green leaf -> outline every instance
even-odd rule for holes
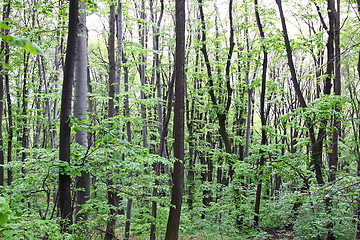
[[[8,214],[6,213],[4,214],[0,214],[0,226],[3,227],[7,222],[8,218]]]
[[[3,39],[9,44],[14,46],[21,47],[26,51],[32,54],[37,55],[44,55],[44,53],[40,47],[35,43],[32,42],[25,38],[8,36],[2,36]]]
[[[43,56],[44,54],[40,47],[36,44],[28,41],[25,46],[24,49],[32,54],[37,55],[41,55]]]

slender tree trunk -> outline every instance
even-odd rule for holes
[[[81,121],[85,121],[86,116],[87,112],[87,95],[88,91],[87,86],[88,86],[87,79],[87,38],[86,15],[86,9],[85,2],[81,0],[80,5],[79,19],[78,32],[77,49],[75,71],[74,103],[74,116]],[[87,220],[87,215],[85,212],[79,213],[82,207],[90,197],[90,175],[88,171],[82,170],[80,176],[76,179],[77,190],[76,195],[75,224],[82,220],[85,221]],[[88,146],[88,141],[87,134],[86,130],[76,131],[75,137],[75,141],[79,144],[87,148]],[[86,170],[86,159],[83,159],[81,163],[77,163]]]
[[[329,18],[332,18],[335,23],[334,45],[335,51],[335,69],[334,88],[334,92],[336,96],[341,96],[341,67],[340,54],[341,56],[340,47],[340,2],[341,1],[337,0],[337,11],[336,9],[334,0],[328,0],[329,9],[331,13],[329,11]],[[341,110],[339,103],[335,105],[335,113],[333,117],[333,125],[334,129],[332,133],[332,151],[329,157],[329,182],[334,182],[336,179],[337,168],[338,162],[338,147],[339,135],[341,127],[341,122],[338,116]],[[330,219],[330,222],[327,227],[328,227],[327,240],[336,240],[333,230],[334,224]],[[331,209],[332,205],[331,201],[332,201],[330,196],[326,201],[328,209],[328,213],[331,214]]]
[[[356,214],[357,218],[356,235],[356,239],[360,239],[360,199],[358,196],[357,203],[357,207]],[[358,128],[358,138],[357,151],[358,155],[357,170],[357,176],[360,177],[360,124],[357,124]],[[358,56],[357,71],[359,79],[360,81],[360,52],[359,50]],[[357,0],[357,6],[358,14],[360,14],[360,0]],[[360,114],[357,114],[358,119],[360,116],[359,116]]]
[[[78,7],[79,3],[78,0],[70,0],[69,11],[69,17],[68,38],[64,71],[64,75],[62,91],[60,121],[60,134],[59,155],[59,159],[66,165],[70,165],[70,134],[69,117],[71,114],[72,90],[76,57],[76,51],[78,20]],[[69,226],[72,224],[72,216],[71,191],[70,187],[71,183],[71,177],[69,172],[65,171],[65,167],[61,167],[59,175],[59,204],[62,221],[61,226],[61,232],[70,232]]]
[[[8,132],[7,153],[7,162],[9,165],[11,164],[12,158],[12,153],[13,133],[13,125],[12,106],[11,95],[10,90],[9,75],[7,71],[5,73],[5,84],[7,100],[8,122]],[[13,177],[11,166],[9,166],[8,170],[7,171],[7,183],[9,187],[12,183]],[[7,45],[4,53],[5,57],[5,64],[9,64],[10,53],[10,49],[8,45]]]
[[[261,146],[266,146],[267,137],[265,127],[266,127],[265,104],[266,81],[268,58],[268,54],[266,50],[264,45],[261,45],[264,57],[262,65],[262,82],[260,100],[260,116],[262,128],[261,133]],[[260,160],[258,164],[258,183],[256,193],[255,206],[254,225],[257,227],[259,223],[260,201],[261,199],[262,179],[263,169],[265,162],[265,152],[261,149],[259,153],[260,155]],[[256,20],[261,38],[264,39],[265,37],[262,25],[260,18],[258,7],[258,1],[254,0],[255,8],[255,12]]]
[[[334,92],[336,96],[341,96],[341,67],[340,54],[341,56],[340,47],[340,1],[337,1],[337,12],[335,8],[335,4],[334,0],[327,0],[332,3],[328,4],[333,7],[331,7],[330,11],[333,12],[333,16],[335,19],[335,34],[334,38],[335,48],[335,69],[334,88]],[[340,113],[341,109],[338,103],[335,107],[336,112],[334,116],[334,120],[333,127],[334,125],[332,144],[332,152],[330,156],[329,163],[329,182],[335,181],[336,177],[337,168],[338,162],[338,142],[341,125],[341,121],[337,115]]]
[[[108,114],[108,118],[114,117],[115,113],[115,103],[116,79],[115,81],[116,74],[115,51],[115,3],[110,3],[109,28],[110,32],[109,37],[108,57],[109,61],[109,91]],[[108,186],[107,195],[107,199],[110,206],[111,206],[110,211],[110,218],[107,223],[106,232],[104,240],[111,240],[115,235],[116,215],[118,214],[119,200],[117,193],[114,189],[111,189],[111,186],[115,184],[112,179],[108,178],[106,181]]]
[[[4,93],[3,74],[0,74],[0,186],[4,187],[4,166],[3,168],[4,162],[4,153],[3,146],[4,148],[3,140],[2,123],[4,110],[4,106],[3,101]],[[3,68],[1,64],[0,66],[0,73],[4,72],[3,71]],[[0,44],[3,45],[3,42]]]
[[[174,164],[173,184],[173,189],[171,197],[171,204],[167,226],[165,240],[177,240],[178,238],[182,200],[183,195],[184,175],[184,109],[184,96],[185,74],[184,63],[185,65],[185,0],[176,0],[175,7],[176,14],[175,17],[176,21],[175,25],[176,39],[175,64],[175,92],[174,115],[174,125],[173,129],[174,133],[174,156],[176,160]]]
[[[50,147],[51,149],[55,148],[55,132],[53,128],[53,119],[52,115],[51,110],[50,98],[48,97],[46,98],[45,109],[45,116],[47,112],[47,115],[49,127]],[[47,78],[45,65],[43,56],[40,56],[38,60],[39,62],[39,70],[41,73],[44,83],[45,92],[48,96],[49,92],[49,83]]]
[[[226,153],[231,154],[232,150],[229,136],[227,132],[226,127],[227,114],[230,108],[231,102],[232,93],[233,91],[230,84],[230,75],[231,61],[232,55],[234,48],[234,35],[232,13],[232,5],[233,1],[230,0],[229,5],[230,36],[229,41],[229,45],[230,45],[226,63],[226,68],[225,72],[226,82],[227,95],[226,99],[225,106],[220,106],[213,89],[214,85],[214,81],[211,67],[206,44],[206,27],[204,14],[203,9],[203,0],[198,0],[199,5],[201,25],[202,36],[201,43],[202,41],[202,46],[201,50],[203,54],[207,71],[209,87],[209,94],[213,105],[216,110],[219,128],[220,137],[221,136],[225,146]],[[231,180],[234,173],[233,167],[233,163],[229,161],[229,176]]]
[[[1,63],[0,65],[0,186],[5,186],[4,169],[3,164],[4,166],[5,161],[4,160],[4,153],[3,146],[4,148],[3,140],[2,123],[4,111],[4,101],[3,103],[4,95],[4,77],[6,78],[7,73],[6,69],[3,69],[3,65]],[[6,25],[10,24],[6,21],[9,17],[10,13],[10,1],[8,1],[7,4],[3,5],[2,19],[1,19]],[[9,50],[8,45],[3,39],[1,42],[0,53],[2,53],[2,58],[4,55],[6,60],[8,53],[9,55],[8,48]],[[10,30],[1,28],[1,34],[4,36],[8,36],[8,31]]]
[[[23,79],[22,100],[22,130],[21,143],[23,150],[21,154],[21,158],[23,165],[21,170],[24,175],[25,173],[25,167],[26,156],[27,158],[26,150],[28,147],[28,140],[29,130],[27,126],[27,119],[28,97],[28,88],[27,84],[28,76],[28,70],[30,53],[26,53],[24,50],[24,75]]]
[[[294,89],[299,102],[301,108],[306,108],[307,106],[301,90],[297,79],[296,72],[292,57],[292,52],[288,35],[285,19],[283,12],[281,0],[276,0],[279,10],[283,31],[283,35],[285,43],[287,55],[288,63],[290,71]],[[318,184],[324,184],[322,173],[322,163],[321,154],[317,151],[316,146],[317,146],[316,141],[314,128],[311,117],[307,115],[306,120],[306,125],[308,129],[311,143],[311,149],[312,159],[317,180]]]
[[[164,1],[162,0],[160,2],[161,6],[161,10],[159,18],[155,26],[155,20],[153,10],[153,1],[151,0],[150,5],[151,16],[153,24],[153,40],[154,60],[154,64],[155,68],[154,73],[156,81],[156,93],[158,99],[162,99],[161,82],[160,69],[160,61],[158,52],[159,48],[159,37],[160,27],[164,10]],[[163,131],[163,103],[159,101],[158,106],[158,113],[159,131],[160,139]],[[150,228],[150,240],[156,240],[156,224],[152,221]],[[152,216],[154,220],[157,218],[157,203],[154,199],[152,202]],[[155,198],[158,196],[158,190],[157,186],[159,185],[159,181],[157,178],[155,181],[155,187],[153,188],[152,197]],[[154,167],[155,175],[160,177],[160,162],[155,162]],[[162,156],[162,153],[159,152],[159,155]],[[163,144],[160,140],[160,145]]]
[[[187,126],[189,138],[189,167],[187,179],[189,184],[188,191],[188,198],[187,202],[190,212],[193,208],[194,201],[195,181],[195,164],[197,153],[195,149],[195,144],[196,142],[194,134],[194,129],[196,129],[196,122],[194,121],[195,107],[195,102],[194,95],[191,95],[186,87],[186,116]],[[199,51],[196,51],[195,64],[195,73],[198,73],[199,69]],[[198,80],[195,76],[194,80],[194,90],[197,91],[197,84]]]

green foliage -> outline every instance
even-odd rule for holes
[[[2,36],[0,37],[10,45],[20,47],[32,54],[37,55],[44,55],[44,53],[43,51],[36,43],[32,42],[25,38],[9,36]]]

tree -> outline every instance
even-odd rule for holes
[[[87,110],[87,95],[88,91],[87,74],[87,39],[86,16],[86,9],[85,2],[81,0],[80,7],[77,45],[76,54],[75,74],[74,101],[74,115],[81,123],[85,121]],[[81,175],[76,179],[76,186],[78,189],[76,193],[76,198],[75,223],[77,223],[81,220],[87,221],[87,213],[79,213],[81,207],[90,197],[90,175],[86,168],[87,159],[81,159],[82,162],[78,163],[84,170],[81,171]],[[88,149],[88,140],[86,130],[78,130],[75,135],[75,141],[80,145]]]
[[[3,168],[4,160],[4,153],[3,146],[4,148],[3,139],[3,132],[2,127],[4,108],[3,97],[4,99],[4,77],[6,78],[7,74],[5,68],[4,70],[3,68],[3,64],[1,61],[0,66],[0,148],[1,146],[0,153],[0,186],[4,186],[4,166]],[[1,48],[0,53],[3,53],[0,55],[5,55],[5,63],[8,63],[9,59],[8,55],[9,53],[9,48],[8,43],[4,40],[2,38],[1,43]],[[8,1],[7,4],[3,5],[2,20],[6,25],[10,24],[7,21],[9,17],[10,11],[10,1]],[[1,35],[4,36],[8,35],[8,30],[2,27],[1,30]],[[5,74],[2,73],[5,69]]]
[[[71,177],[69,172],[70,164],[70,121],[72,97],[72,90],[76,57],[76,51],[78,20],[78,0],[71,0],[69,7],[69,17],[68,38],[65,63],[61,102],[60,123],[60,134],[59,155],[59,159],[61,162],[61,169],[59,175],[59,204],[62,221],[61,231],[66,232],[70,231],[69,227],[72,223],[72,215],[71,192],[70,186],[71,184]]]
[[[185,0],[176,0],[175,7],[176,14],[175,17],[176,20],[175,25],[176,40],[175,61],[175,92],[174,115],[174,156],[176,160],[174,164],[173,182],[173,186],[171,198],[171,203],[168,221],[166,231],[166,240],[174,240],[178,239],[181,209],[183,195],[184,173],[184,123],[184,95],[185,87],[184,89],[185,79],[185,38]]]
[[[108,49],[109,71],[108,87],[109,91],[108,94],[109,98],[107,115],[109,119],[116,115],[115,108],[115,94],[117,85],[116,80],[116,73],[115,50],[115,3],[110,3],[109,24],[109,28],[110,32],[109,34]],[[115,235],[116,215],[118,214],[119,200],[118,195],[117,197],[117,192],[114,188],[114,183],[113,179],[107,178],[106,180],[108,188],[107,193],[107,199],[110,206],[110,218],[107,223],[106,230],[106,234],[104,240],[112,239]]]
[[[288,35],[288,33],[283,12],[281,0],[275,0],[278,6],[283,32],[283,36],[285,43],[286,50],[289,68],[290,68],[291,78],[295,92],[301,108],[306,109],[307,107],[305,100],[298,81],[292,55],[292,52]],[[311,118],[307,116],[306,121],[306,125],[308,129],[310,137],[311,143],[312,160],[314,165],[314,169],[316,174],[316,177],[318,184],[324,184],[321,168],[322,168],[322,164],[321,153],[317,149],[316,139],[315,137],[314,126],[311,122]]]
[[[261,146],[265,146],[267,142],[266,127],[265,104],[266,80],[267,74],[268,54],[264,45],[262,45],[263,54],[262,73],[261,95],[260,96],[260,116],[262,129],[261,130]],[[259,153],[260,155],[260,160],[258,164],[259,170],[258,176],[258,181],[256,193],[255,207],[254,224],[257,227],[259,223],[259,215],[261,195],[262,184],[262,180],[261,178],[263,173],[263,169],[265,162],[265,152],[261,149]],[[260,36],[264,40],[265,36],[260,18],[258,6],[258,1],[254,0],[255,6],[255,14]]]

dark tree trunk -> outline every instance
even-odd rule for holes
[[[267,137],[265,127],[266,127],[265,104],[266,81],[268,58],[268,54],[263,44],[262,47],[264,57],[262,65],[262,82],[260,100],[260,116],[262,129],[261,132],[261,146],[266,146]],[[257,227],[259,223],[260,201],[261,199],[262,179],[263,169],[265,162],[265,153],[262,149],[259,153],[260,155],[260,160],[258,164],[258,183],[256,193],[255,206],[254,225]],[[258,1],[254,0],[255,8],[255,12],[256,20],[261,38],[264,39],[265,37],[258,9]]]
[[[2,64],[0,64],[0,186],[5,186],[4,171],[4,166],[3,168],[4,160],[4,153],[3,146],[4,148],[3,140],[2,123],[4,111],[4,101],[3,103],[4,95],[4,75],[6,79],[7,72],[5,68],[4,70]],[[6,21],[9,17],[10,13],[10,1],[6,1],[8,3],[3,5],[2,19],[1,19],[6,25],[10,24]],[[9,49],[8,44],[3,39],[1,42],[0,54],[1,52],[5,58],[6,60],[9,53]],[[1,35],[6,36],[8,35],[8,29],[5,29],[1,28]]]
[[[109,84],[108,82],[109,90],[108,115],[109,119],[110,118],[114,117],[115,113],[115,103],[116,79],[115,81],[116,73],[115,50],[115,3],[110,3],[109,26],[109,30],[110,32],[109,37],[108,48],[109,70]],[[108,187],[107,194],[107,199],[110,206],[111,206],[109,219],[107,223],[106,229],[106,233],[104,239],[105,240],[111,240],[115,235],[116,215],[118,214],[119,200],[116,190],[111,186],[115,184],[111,178],[107,178],[106,183]]]
[[[64,77],[63,82],[61,103],[60,122],[60,132],[59,155],[59,159],[64,162],[65,165],[70,165],[70,134],[69,117],[71,114],[72,90],[73,85],[76,54],[76,49],[78,21],[78,8],[79,4],[78,0],[70,0],[69,11],[69,17],[68,38],[64,71]],[[71,191],[70,187],[71,183],[71,177],[69,172],[66,172],[64,167],[61,167],[59,177],[59,204],[62,221],[61,226],[61,232],[69,232],[69,227],[72,223],[72,216]]]
[[[341,96],[341,67],[340,54],[341,56],[340,47],[340,2],[341,1],[337,0],[337,11],[336,9],[334,0],[328,0],[329,12],[329,20],[335,23],[334,39],[335,57],[335,65],[334,92],[336,96]],[[338,147],[339,135],[341,127],[341,122],[337,116],[341,110],[339,104],[335,104],[335,113],[333,117],[333,126],[334,128],[332,134],[332,150],[330,155],[328,164],[329,166],[329,182],[334,182],[336,179],[337,168],[338,162]],[[327,227],[328,227],[327,240],[336,240],[333,230],[334,224],[330,217],[330,221]],[[326,201],[328,209],[328,213],[331,214],[332,200],[330,196]]]
[[[173,187],[171,198],[171,204],[167,226],[165,240],[177,240],[178,238],[182,200],[183,195],[184,175],[184,101],[185,70],[184,68],[185,58],[185,0],[176,0],[175,11],[177,12],[175,17],[176,21],[175,25],[176,37],[175,66],[175,92],[174,115],[174,125],[173,129],[174,133],[174,156],[176,160],[174,164]]]
[[[293,83],[293,86],[301,108],[306,108],[307,106],[301,90],[297,79],[296,72],[292,57],[292,52],[288,35],[285,19],[283,12],[281,0],[276,0],[279,10],[283,31],[283,35],[285,43],[287,55],[288,63],[291,75],[291,79]],[[317,147],[315,133],[314,128],[311,117],[307,115],[306,120],[306,125],[308,129],[311,143],[311,148],[312,160],[316,177],[318,184],[324,184],[322,173],[322,163],[321,154],[317,151]]]

